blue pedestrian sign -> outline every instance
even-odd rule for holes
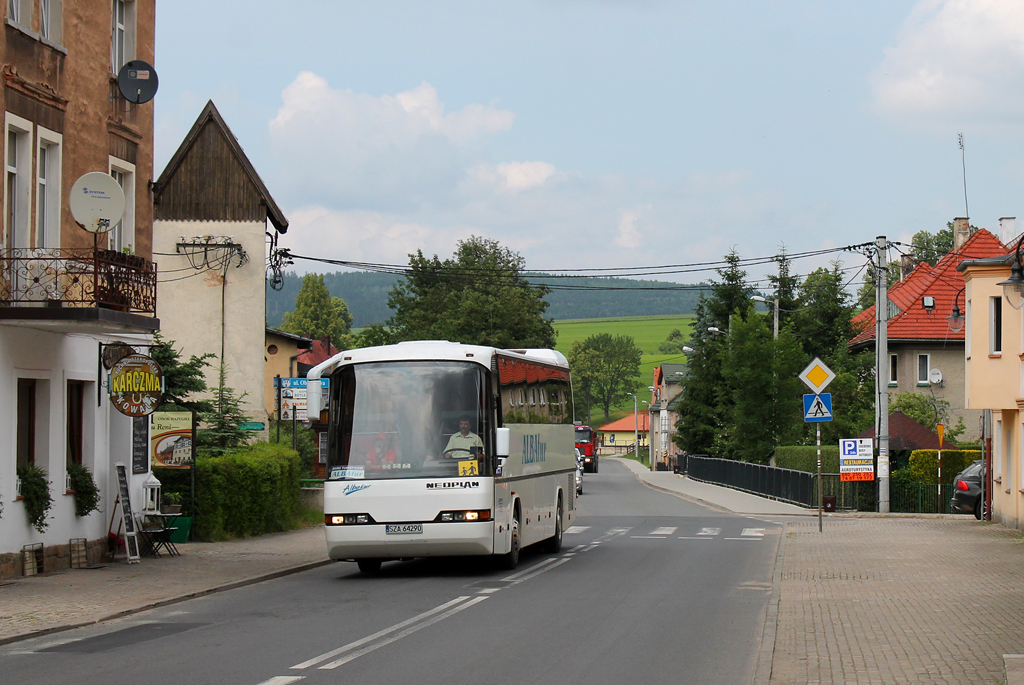
[[[832,407],[832,400],[831,393],[823,393],[819,394],[803,394],[804,422],[824,422],[833,420]]]

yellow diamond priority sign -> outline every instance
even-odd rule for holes
[[[835,377],[835,373],[824,364],[819,358],[815,358],[804,370],[799,377],[810,389],[815,394],[820,394],[831,382]]]

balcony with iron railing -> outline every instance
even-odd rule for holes
[[[0,251],[0,320],[64,321],[92,321],[107,322],[120,328],[125,326],[143,331],[157,330],[160,324],[156,318],[157,266],[144,258],[110,250],[87,248],[13,248]]]

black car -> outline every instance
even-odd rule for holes
[[[953,511],[961,513],[973,513],[977,519],[981,520],[983,504],[981,496],[982,491],[981,484],[985,472],[982,460],[976,460],[954,478],[954,494],[951,501]]]

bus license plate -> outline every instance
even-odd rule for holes
[[[423,530],[422,524],[418,523],[413,524],[386,524],[385,529],[386,534],[422,534]]]

